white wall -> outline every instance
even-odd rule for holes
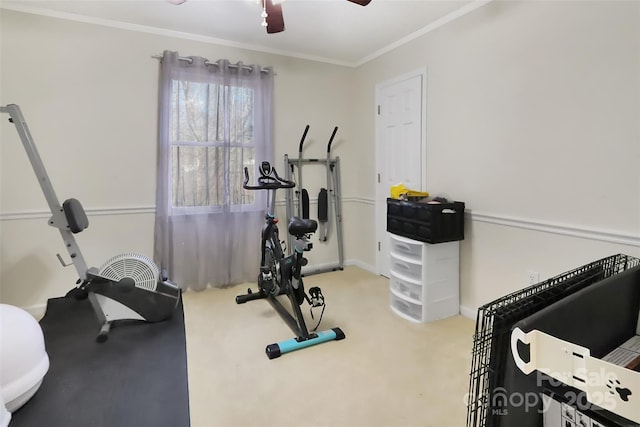
[[[640,61],[640,2],[563,2],[496,1],[355,69],[207,44],[2,10],[0,102],[21,104],[60,198],[78,197],[89,211],[91,227],[78,237],[88,260],[95,265],[125,249],[151,253],[153,236],[157,62],[149,57],[168,49],[194,55],[270,65],[276,68],[276,160],[286,153],[295,155],[304,124],[311,124],[306,156],[322,156],[333,125],[341,127],[334,148],[342,163],[346,258],[368,268],[375,264],[374,208],[375,145],[374,104],[375,85],[411,70],[427,67],[427,186],[432,193],[442,192],[467,203],[466,238],[461,247],[461,293],[464,312],[525,285],[526,270],[539,271],[542,279],[617,252],[640,256]],[[64,251],[55,230],[46,227],[46,205],[13,130],[2,121],[0,155],[1,301],[24,306],[39,304],[68,290],[76,275],[72,270],[60,268],[53,254]],[[330,262],[331,251],[317,246],[313,261]],[[25,218],[27,212],[41,212],[32,219]]]
[[[90,227],[76,237],[88,264],[98,267],[111,256],[130,250],[152,255],[155,194],[158,60],[150,58],[166,49],[177,50],[182,56],[199,55],[214,60],[221,58],[275,67],[275,117],[276,165],[282,173],[284,152],[297,155],[299,138],[305,125],[310,124],[306,156],[325,156],[326,142],[334,126],[340,126],[334,145],[336,154],[345,163],[357,157],[353,129],[349,119],[351,108],[350,83],[353,72],[350,68],[221,46],[17,12],[1,10],[1,84],[0,104],[17,103],[21,107],[60,201],[73,196],[82,202],[89,215]],[[54,255],[59,252],[68,258],[57,230],[47,226],[48,208],[14,127],[3,117],[0,127],[2,139],[0,155],[0,265],[1,301],[25,307],[44,304],[49,297],[63,296],[74,284],[77,272],[71,267],[63,270]],[[311,258],[314,264],[328,263],[337,258],[330,249],[318,243]],[[357,249],[350,245],[346,256],[358,260]],[[310,177],[308,184],[319,189],[321,184]],[[345,181],[344,191],[353,193],[353,185]],[[346,218],[351,209],[347,201],[345,208]]]
[[[640,2],[496,1],[359,67],[354,123],[366,141],[375,141],[373,105],[376,84],[421,67],[427,67],[427,190],[434,194],[444,193],[466,203],[469,212],[461,256],[461,300],[468,314],[482,304],[526,285],[526,270],[539,271],[541,280],[617,252],[640,256],[640,30]],[[362,163],[369,166],[357,185],[362,193],[373,195],[374,157],[370,156]],[[373,249],[365,260],[375,259]]]

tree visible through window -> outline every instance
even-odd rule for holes
[[[203,212],[215,212],[225,205],[253,204],[253,193],[242,190],[244,175],[243,170],[246,165],[252,172],[255,162],[254,111],[254,88],[241,87],[181,80],[172,80],[171,90],[170,135],[171,154],[170,169],[170,177],[171,205],[173,209],[189,207],[201,207]],[[228,129],[222,124],[229,123]]]

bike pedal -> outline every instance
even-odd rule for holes
[[[320,297],[322,298],[323,296],[321,290],[321,288],[317,287],[311,287],[309,290],[309,294],[310,294],[312,298]]]
[[[312,307],[319,307],[324,306],[324,297],[319,287],[313,287],[309,289],[309,293]]]

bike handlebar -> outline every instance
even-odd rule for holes
[[[260,169],[261,176],[257,178],[258,185],[248,185],[249,177],[248,168],[244,167],[245,178],[243,184],[243,188],[249,190],[264,190],[286,188],[291,188],[295,187],[295,183],[282,178],[277,174],[276,169],[269,164],[269,162],[262,162]]]

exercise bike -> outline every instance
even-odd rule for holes
[[[320,323],[325,306],[324,297],[319,287],[309,288],[309,295],[305,292],[301,272],[302,267],[307,264],[307,259],[303,257],[304,252],[311,250],[313,244],[308,239],[318,228],[316,220],[291,217],[288,223],[288,232],[295,238],[294,249],[291,255],[285,257],[281,244],[277,225],[278,220],[275,216],[275,196],[278,189],[295,187],[295,183],[281,178],[269,162],[264,161],[259,167],[260,177],[257,178],[257,185],[249,185],[249,177],[248,168],[244,168],[245,179],[242,188],[249,190],[269,190],[267,211],[265,215],[265,223],[262,229],[260,271],[258,277],[258,292],[248,289],[247,294],[236,296],[236,303],[240,304],[257,299],[266,299],[273,307],[296,335],[293,339],[267,345],[265,352],[269,359],[274,359],[285,353],[333,340],[341,340],[345,338],[343,331],[338,327],[325,331],[315,332]],[[308,330],[300,307],[305,301],[311,306],[311,310],[318,308],[322,309],[318,323],[312,332]],[[290,303],[292,313],[279,301],[278,296],[286,296]]]

